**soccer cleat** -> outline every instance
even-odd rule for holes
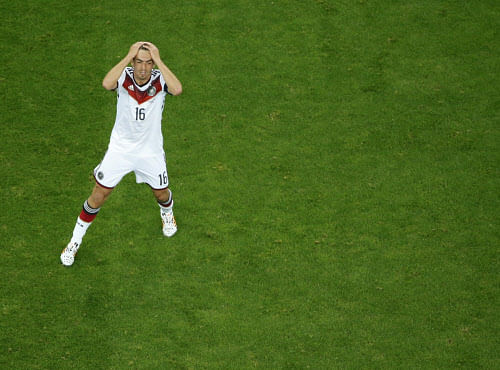
[[[62,252],[60,257],[61,261],[64,266],[70,266],[74,263],[75,256],[80,246],[80,244],[76,242],[69,242],[67,246]]]
[[[177,231],[177,227],[175,219],[172,211],[168,211],[166,212],[162,210],[161,213],[162,222],[163,226],[162,225],[163,234],[168,237],[169,237],[173,236],[176,232]]]

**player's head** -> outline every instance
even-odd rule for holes
[[[132,62],[134,69],[134,78],[138,84],[143,84],[147,82],[150,78],[152,69],[153,69],[154,65],[149,49],[143,44],[139,49],[138,53],[134,58]]]

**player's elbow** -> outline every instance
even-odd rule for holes
[[[116,83],[113,83],[106,80],[103,80],[102,85],[104,89],[108,90],[112,90],[116,88]]]
[[[169,93],[175,96],[180,95],[182,92],[182,86],[183,85],[179,84],[175,86],[170,88],[169,86]]]

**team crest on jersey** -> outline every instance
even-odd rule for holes
[[[127,88],[131,91],[134,91],[134,87],[135,86],[131,85]]]
[[[147,94],[150,96],[154,96],[156,93],[156,88],[154,86],[150,86],[147,91]]]

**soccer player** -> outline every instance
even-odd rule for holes
[[[162,114],[166,95],[179,95],[182,91],[182,84],[161,59],[158,48],[150,42],[137,42],[131,46],[127,55],[107,73],[102,83],[103,87],[108,90],[116,90],[118,98],[115,123],[111,135],[108,149],[102,161],[94,170],[94,176],[96,183],[90,196],[83,204],[83,208],[76,222],[71,240],[61,254],[62,265],[71,266],[88,228],[113,190],[127,173],[134,171],[137,183],[148,183],[159,205],[164,235],[170,238],[178,230],[173,213],[173,200],[169,185],[161,127]]]

